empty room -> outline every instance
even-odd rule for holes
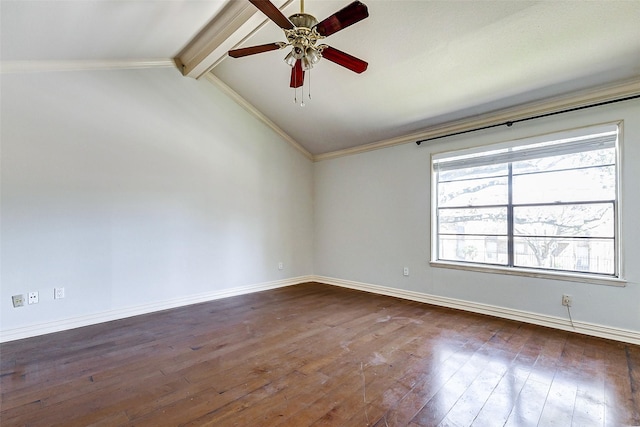
[[[0,0],[0,425],[5,426],[546,426],[640,426],[640,262],[640,1],[176,0]]]

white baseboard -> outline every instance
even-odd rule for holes
[[[451,298],[438,296],[394,288],[322,276],[313,276],[312,281],[332,285],[384,295],[451,308],[503,318],[572,332],[634,344],[640,344],[640,336],[639,332],[577,321],[573,321],[573,327],[569,319],[479,303]]]
[[[42,335],[91,325],[159,311],[174,308],[235,296],[294,285],[307,282],[313,281],[313,276],[301,276],[293,278],[268,282],[193,295],[120,309],[111,310],[94,314],[71,318],[7,330],[0,332],[0,342],[5,342]]]
[[[488,315],[603,338],[640,345],[640,332],[627,330],[578,321],[573,322],[574,328],[568,319],[451,298],[353,281],[328,277],[309,275],[216,291],[131,307],[107,311],[94,314],[0,331],[0,343],[57,332],[125,318],[224,298],[311,282],[316,282],[435,305]]]

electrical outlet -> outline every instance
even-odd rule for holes
[[[29,292],[28,297],[28,305],[40,303],[39,302],[39,293],[37,292]]]
[[[61,299],[65,298],[65,288],[63,287],[59,287],[61,288],[54,288],[54,299]]]
[[[20,307],[24,306],[24,296],[22,295],[16,295],[12,296],[12,302],[14,307]]]
[[[278,268],[279,270],[283,270],[284,267],[283,262],[279,262],[278,264]]]
[[[562,305],[565,306],[570,307],[572,304],[572,297],[569,295],[564,294],[563,296],[562,294]]]
[[[409,269],[408,267],[404,267],[403,271],[403,275],[405,276],[409,276]]]

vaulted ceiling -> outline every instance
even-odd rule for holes
[[[289,87],[290,68],[282,61],[288,50],[274,51],[237,59],[226,56],[227,49],[286,40],[281,29],[245,0],[161,0],[44,1],[1,0],[1,56],[3,72],[65,63],[86,64],[172,64],[190,53],[197,63],[191,76],[205,78],[220,85],[289,138],[315,156],[401,137],[436,125],[615,82],[640,80],[640,1],[440,1],[366,0],[370,17],[325,39],[325,43],[369,62],[369,68],[359,75],[324,59],[311,72],[309,89],[305,84],[305,108],[300,106],[301,89],[297,92],[298,103],[294,103],[294,90]],[[322,20],[351,1],[305,0],[305,11]],[[286,16],[299,12],[299,0],[273,0]]]

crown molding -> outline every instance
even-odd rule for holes
[[[346,149],[319,154],[314,156],[314,161],[321,161],[380,149],[425,139],[441,137],[453,133],[468,131],[476,128],[501,124],[507,122],[569,109],[584,107],[593,104],[610,101],[640,94],[640,76],[634,78],[563,95],[507,108],[476,116],[432,126],[424,130],[406,135]]]
[[[314,161],[314,156],[276,124],[246,100],[217,77],[211,73],[206,73],[204,77],[205,79],[217,87],[244,109],[266,125],[301,153],[308,159]]]
[[[421,131],[360,146],[319,154],[312,154],[294,139],[256,108],[212,73],[206,73],[205,78],[218,87],[246,110],[268,126],[282,137],[309,159],[316,162],[362,153],[408,143],[414,143],[418,140],[441,137],[449,134],[468,131],[476,128],[502,124],[509,121],[514,121],[534,116],[548,114],[564,110],[583,107],[593,104],[610,101],[640,94],[640,76],[580,91],[528,103],[458,120],[435,125]]]
[[[37,60],[15,61],[0,61],[0,73],[18,73],[41,72],[70,71],[109,70],[118,69],[138,69],[174,67],[174,62],[170,59],[126,59],[122,60]]]

